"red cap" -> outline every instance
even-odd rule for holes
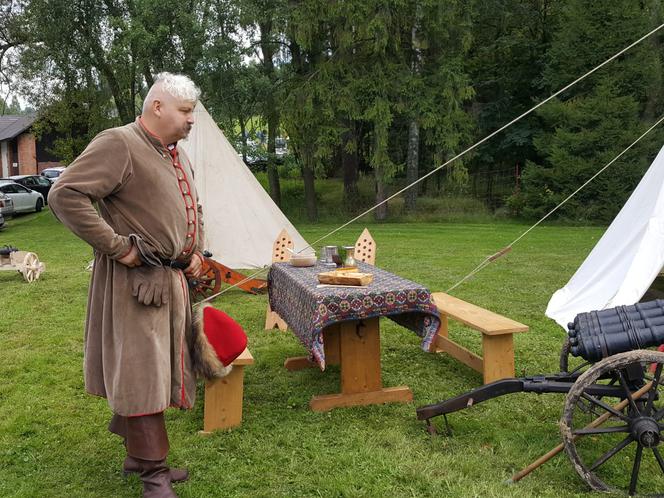
[[[243,352],[247,345],[247,336],[241,326],[225,313],[211,306],[206,306],[203,311],[203,329],[209,343],[215,351],[217,356],[224,366],[228,366]]]

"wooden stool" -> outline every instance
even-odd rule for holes
[[[244,366],[254,364],[254,359],[249,350],[245,349],[241,355],[232,363],[233,367],[229,375],[213,380],[206,380],[205,384],[204,407],[204,428],[201,434],[209,434],[216,429],[224,429],[239,426],[242,420]]]
[[[294,246],[292,239],[286,230],[284,228],[279,234],[273,245],[272,258],[272,262],[286,262],[290,260],[292,254],[288,249],[293,250]],[[275,328],[284,331],[288,328],[287,324],[276,312],[272,311],[268,299],[268,304],[266,312],[265,326],[265,330],[270,330]]]
[[[513,340],[513,333],[528,332],[528,326],[474,305],[444,293],[432,293],[433,300],[441,315],[441,326],[432,346],[432,352],[445,352],[477,371],[483,373],[483,380],[485,384],[504,378],[510,378],[515,376]],[[448,318],[454,319],[482,333],[482,341],[483,357],[479,357],[448,338]]]

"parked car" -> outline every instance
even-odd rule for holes
[[[5,220],[4,216],[0,213],[0,229],[6,228],[5,227]]]
[[[47,178],[53,183],[57,180],[60,175],[65,169],[65,167],[54,167],[52,168],[48,168],[44,169],[41,173],[41,175]]]
[[[12,200],[8,196],[1,192],[0,193],[0,215],[3,215],[6,219],[14,214],[14,205]]]
[[[44,199],[41,193],[29,189],[11,180],[0,180],[0,191],[12,200],[14,205],[14,212],[16,213],[36,211],[37,212],[41,211],[44,205]]]
[[[44,176],[36,175],[18,175],[9,177],[9,179],[13,180],[17,183],[42,194],[45,204],[47,204],[47,200],[48,194],[53,183]]]

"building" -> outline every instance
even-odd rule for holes
[[[34,115],[21,116],[15,115],[2,115],[0,119],[0,177],[5,177],[22,174],[39,174],[43,169],[62,165],[55,157],[46,150],[52,145],[52,137],[46,136],[39,140],[31,133],[31,128],[36,118]]]

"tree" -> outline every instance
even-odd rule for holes
[[[538,112],[543,125],[533,142],[541,159],[527,163],[523,176],[522,191],[511,199],[512,206],[520,206],[525,216],[541,216],[563,199],[637,138],[645,130],[644,116],[651,111],[650,93],[658,90],[661,83],[661,54],[644,43],[572,89],[564,101],[552,102]],[[544,82],[548,91],[559,88],[616,52],[644,33],[652,19],[653,2],[636,3],[625,0],[610,3],[578,1],[568,2],[562,12],[561,27],[556,32],[547,55],[547,64],[544,74]],[[609,174],[602,175],[559,211],[559,216],[581,220],[607,222],[614,217],[645,170],[653,154],[652,143],[646,144],[614,166]]]
[[[488,0],[475,3],[472,13],[472,31],[473,41],[466,66],[471,76],[476,95],[472,105],[472,111],[477,127],[477,138],[483,138],[525,111],[548,95],[542,85],[542,75],[546,61],[546,55],[554,33],[559,24],[558,20],[561,3],[548,0],[534,0],[526,2],[519,0]],[[484,196],[488,204],[494,207],[500,205],[505,200],[496,196],[491,179],[496,171],[522,169],[526,161],[536,160],[538,156],[533,144],[533,136],[540,126],[539,117],[531,115],[508,128],[478,149],[469,163],[470,173],[474,176],[486,176],[485,191],[477,193]]]

